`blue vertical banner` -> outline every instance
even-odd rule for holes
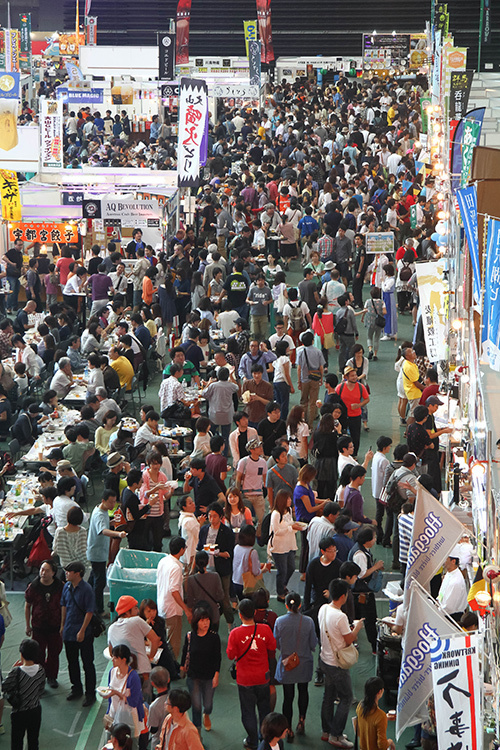
[[[500,341],[500,221],[491,218],[488,223],[485,276],[484,281],[484,295],[482,325],[482,333],[483,355],[493,370],[500,371],[500,351],[499,347]]]
[[[479,260],[478,224],[477,203],[477,193],[476,186],[473,185],[468,187],[457,190],[456,194],[467,240],[473,273],[473,292],[474,302],[479,305],[481,301],[481,274]]]

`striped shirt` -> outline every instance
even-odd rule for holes
[[[60,563],[63,568],[72,562],[79,561],[87,564],[87,530],[81,526],[77,532],[67,532],[64,527],[57,527],[55,533],[53,545],[53,552],[59,556]]]
[[[399,547],[399,562],[406,565],[407,563],[411,540],[414,521],[414,516],[409,514],[401,514],[398,519]]]
[[[40,705],[40,699],[45,687],[45,681],[46,677],[44,668],[39,665],[14,667],[3,682],[3,690],[11,691],[18,684],[21,697],[21,704],[19,708],[12,708],[12,713],[20,711],[25,711],[36,708]]]

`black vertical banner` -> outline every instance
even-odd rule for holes
[[[449,103],[450,119],[459,120],[466,115],[471,86],[474,74],[474,70],[467,70],[465,71],[452,71],[450,81],[450,98]]]
[[[491,44],[491,0],[483,0],[484,4],[483,27],[482,44]]]
[[[175,76],[175,33],[169,32],[158,32],[159,71],[158,77],[160,81],[172,81]]]

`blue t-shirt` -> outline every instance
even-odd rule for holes
[[[87,538],[87,557],[90,562],[104,562],[108,561],[110,538],[102,533],[106,529],[110,528],[109,513],[98,506],[93,509],[90,521]]]
[[[306,215],[300,219],[298,223],[298,227],[301,232],[301,237],[308,237],[315,231],[319,231],[319,225],[317,221],[312,216]]]
[[[66,615],[63,633],[63,641],[76,641],[78,633],[82,626],[86,614],[95,611],[95,598],[93,588],[86,582],[83,579],[75,588],[68,582],[65,584],[61,598],[61,606],[66,607]],[[85,635],[85,639],[92,638],[92,630],[90,625],[86,628]]]
[[[308,522],[314,518],[316,514],[307,511],[301,498],[303,495],[307,495],[310,499],[310,503],[313,507],[316,505],[314,493],[311,488],[307,488],[301,485],[297,484],[293,493],[293,501],[295,509],[295,516],[297,521]]]

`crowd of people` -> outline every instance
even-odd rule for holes
[[[370,652],[377,654],[376,601],[384,563],[373,555],[376,544],[392,549],[392,569],[405,575],[418,482],[438,498],[441,488],[440,437],[449,427],[437,428],[434,415],[440,404],[438,363],[427,360],[415,264],[441,255],[432,237],[436,220],[432,178],[424,179],[414,164],[421,156],[420,86],[389,81],[354,81],[343,78],[322,88],[305,81],[271,86],[263,111],[220,108],[210,124],[208,162],[197,197],[194,226],[182,222],[164,250],[156,251],[137,228],[128,242],[94,246],[86,260],[77,246],[55,247],[51,262],[36,246],[25,275],[26,302],[18,303],[25,247],[17,240],[0,261],[6,302],[0,329],[0,355],[16,362],[0,366],[0,430],[30,447],[79,381],[87,390],[78,423],[64,428],[65,444],[46,455],[39,476],[39,504],[25,513],[51,516],[48,540],[52,552],[26,590],[26,640],[21,645],[23,703],[12,711],[12,738],[27,730],[33,748],[40,725],[40,698],[44,683],[57,688],[59,656],[64,643],[71,684],[68,700],[95,701],[94,637],[99,634],[99,618],[109,617],[104,598],[107,566],[125,541],[130,549],[163,551],[164,535],[171,538],[157,569],[157,601],[121,596],[107,633],[111,662],[106,720],[113,748],[201,748],[202,729],[208,732],[222,665],[221,615],[228,625],[227,657],[233,663],[247,750],[268,750],[305,733],[310,681],[324,688],[321,711],[322,740],[339,749],[354,747],[345,732],[353,697],[349,667],[365,632]],[[166,120],[158,129],[158,140],[131,163],[126,153],[126,117],[87,111],[65,113],[65,153],[69,165],[174,167],[175,156]],[[401,342],[396,359],[398,411],[403,433],[395,446],[392,437],[379,434],[375,447],[358,460],[362,431],[370,431],[369,400],[391,400],[388,391],[371,394],[368,375],[398,339],[398,317],[410,313],[414,327],[413,340]],[[361,750],[395,747],[387,737],[387,716],[378,706],[385,685],[373,676],[356,711]],[[461,557],[452,556],[442,584],[433,591],[449,614],[458,619],[467,607]],[[135,432],[125,419],[135,392],[149,383],[166,357],[156,405],[143,403]],[[176,440],[161,434],[160,422],[194,429],[193,449],[179,465]],[[100,502],[86,519],[81,506],[88,472],[103,473]],[[372,231],[394,232],[394,253],[368,255],[365,236]],[[376,517],[365,515],[363,488],[369,470]],[[177,529],[173,529],[172,479],[182,480]],[[276,570],[276,613],[270,608],[269,572]],[[188,690],[168,687],[182,675]],[[282,713],[275,713],[279,685],[282,689]],[[292,722],[296,684],[299,721]],[[366,329],[366,349],[360,341],[361,324]],[[91,313],[83,325],[83,306]]]

